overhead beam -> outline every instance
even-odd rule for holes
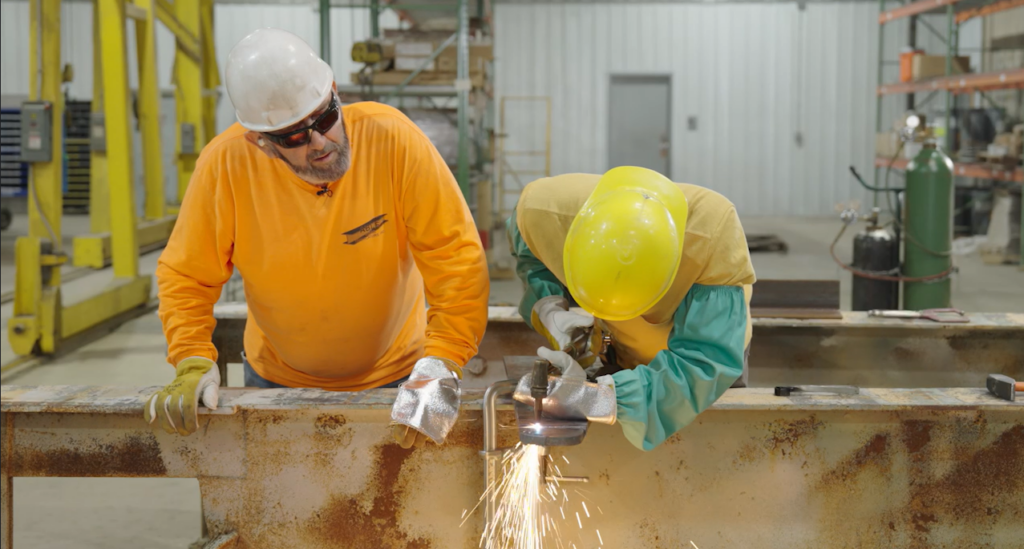
[[[157,17],[172,33],[175,36],[178,48],[195,62],[200,63],[202,58],[200,51],[199,40],[195,34],[175,16],[175,6],[168,0],[155,0]]]
[[[125,3],[125,14],[127,18],[137,21],[145,21],[148,17],[148,11],[145,9],[133,3]]]

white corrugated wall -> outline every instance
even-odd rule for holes
[[[730,197],[744,214],[799,215],[832,215],[836,203],[866,198],[847,173],[852,163],[869,177],[873,158],[877,45],[877,4],[872,2],[808,4],[802,13],[796,4],[548,4],[514,5],[495,3],[496,83],[499,95],[547,95],[553,100],[552,172],[607,170],[608,85],[612,74],[667,74],[672,76],[672,178],[713,187]],[[318,12],[311,6],[293,6],[223,4],[215,7],[215,31],[218,60],[222,67],[231,46],[257,27],[273,26],[293,31],[317,48],[319,41]],[[27,94],[28,1],[0,1],[0,95]],[[92,8],[89,2],[62,3],[64,61],[74,64],[76,76],[68,91],[72,98],[89,99],[92,91]],[[354,66],[347,55],[352,41],[370,36],[368,9],[332,9],[332,63],[339,81],[346,81]],[[543,145],[542,117],[520,105],[509,105],[509,148],[537,148]],[[174,37],[159,25],[157,49],[161,88],[170,89]],[[887,58],[893,61],[906,38],[906,21],[885,25]],[[980,20],[961,27],[961,46],[967,50],[981,42]],[[885,124],[903,110],[904,98],[892,96],[883,105]],[[921,27],[918,44],[931,52],[941,52],[939,40]],[[217,113],[220,130],[235,120],[226,95]],[[134,47],[128,47],[130,80],[135,82]],[[882,80],[894,81],[898,68],[890,63]],[[934,27],[945,32],[943,16],[928,16]],[[397,19],[387,11],[381,27],[396,27]],[[687,131],[686,120],[696,116],[699,129]],[[527,159],[509,159],[525,168]],[[129,44],[133,44],[133,28],[129,25]]]
[[[796,4],[562,4],[496,5],[496,86],[501,96],[539,95],[552,97],[552,173],[601,172],[607,169],[609,76],[631,74],[670,74],[672,85],[671,178],[714,188],[732,199],[744,215],[833,215],[837,203],[858,200],[865,204],[866,194],[852,179],[847,168],[853,164],[870,180],[874,154],[877,71],[878,6],[874,3],[808,3],[803,13]],[[509,150],[543,148],[542,113],[509,105],[506,127]],[[894,60],[901,45],[906,43],[906,22],[886,25],[887,57]],[[903,110],[904,99],[886,99],[885,121]],[[511,165],[526,170],[538,165],[527,157],[508,158]],[[939,48],[923,29],[918,43],[934,51]],[[886,80],[896,79],[896,65],[886,69]],[[687,118],[697,117],[697,130],[687,130]]]

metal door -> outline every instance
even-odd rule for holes
[[[610,84],[609,153],[609,168],[618,166],[627,165],[649,168],[671,177],[670,168],[671,133],[670,128],[671,102],[671,81],[669,76],[647,75],[612,75]]]

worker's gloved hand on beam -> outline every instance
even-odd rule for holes
[[[591,367],[602,349],[602,332],[595,325],[595,319],[590,313],[570,311],[568,301],[565,297],[552,295],[542,298],[535,303],[531,313],[531,324],[548,342],[552,349],[574,353],[583,369]]]
[[[183,360],[176,366],[176,379],[147,401],[144,413],[145,420],[150,424],[156,423],[169,434],[189,435],[198,429],[197,407],[201,398],[205,406],[211,409],[216,409],[218,405],[220,376],[216,363],[209,359],[200,357],[191,357]]]
[[[450,359],[437,357],[426,357],[417,361],[408,380],[400,385],[398,395],[392,410],[392,433],[395,439],[403,449],[422,445],[428,438],[440,445],[454,425],[460,409],[462,371],[460,366]]]
[[[540,347],[538,351],[538,356],[548,361],[562,372],[562,376],[549,376],[547,396],[544,400],[544,416],[561,419],[585,419],[596,422],[610,424],[615,424],[617,407],[614,381],[611,375],[597,377],[597,383],[588,382],[582,367],[567,353]],[[534,401],[531,395],[531,374],[521,378],[514,394],[515,400],[533,406]]]

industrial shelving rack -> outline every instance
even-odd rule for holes
[[[880,26],[904,18],[911,18],[912,35],[919,15],[945,13],[947,26],[945,75],[923,81],[888,83],[883,82],[884,51],[884,32],[879,31],[878,62],[878,81],[876,109],[876,132],[882,131],[882,101],[888,96],[913,94],[920,92],[945,92],[945,114],[948,120],[953,110],[953,96],[957,94],[980,92],[1002,89],[1024,88],[1024,68],[997,71],[993,72],[955,75],[952,70],[953,58],[957,55],[959,47],[959,25],[974,18],[988,16],[1024,5],[1024,0],[918,0],[903,2],[900,6],[890,9],[886,8],[887,0],[880,0],[880,12],[878,20]],[[1007,182],[1024,183],[1024,170],[1019,166],[1012,170],[979,163],[954,161],[954,172],[957,176]],[[875,183],[878,187],[881,168],[905,169],[909,161],[889,158],[875,158]],[[946,150],[952,151],[955,136],[952,124],[947,123]],[[1024,269],[1024,213],[1022,213],[1021,228],[1021,245],[1022,267]]]
[[[414,24],[426,19],[456,15],[458,23],[455,39],[457,55],[457,74],[455,85],[410,85],[412,77],[397,85],[364,85],[338,84],[338,91],[367,98],[385,99],[408,97],[431,98],[453,98],[457,100],[456,124],[458,133],[458,155],[455,170],[456,179],[467,200],[472,203],[471,191],[473,184],[486,182],[485,165],[491,140],[488,122],[493,119],[492,84],[492,70],[487,70],[483,87],[471,85],[469,70],[469,20],[471,9],[483,22],[484,37],[490,35],[490,14],[482,0],[403,0],[399,3],[391,0],[360,0],[347,3],[333,3],[329,0],[319,0],[321,21],[321,55],[329,63],[330,39],[329,10],[333,7],[369,7],[371,38],[380,38],[380,16],[386,10],[391,9],[403,20]],[[476,164],[471,166],[470,146],[476,147]],[[491,210],[478,207],[478,211]],[[413,77],[421,71],[413,71]]]

